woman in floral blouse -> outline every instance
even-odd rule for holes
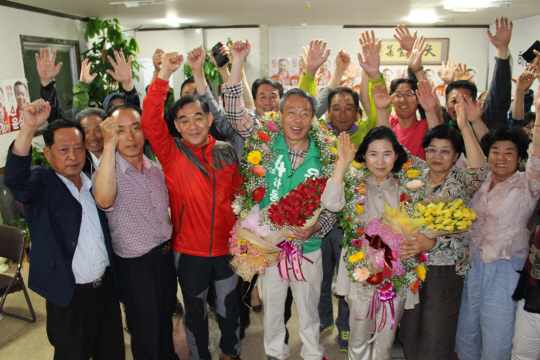
[[[408,249],[410,256],[427,251],[429,262],[425,282],[419,290],[420,302],[413,309],[405,311],[401,320],[399,338],[403,345],[405,355],[408,360],[426,359],[453,360],[455,339],[463,285],[463,278],[469,266],[468,250],[464,232],[432,239],[420,234],[416,236],[416,241],[404,242],[403,249]],[[424,199],[448,195],[454,199],[462,199],[468,207],[474,192],[479,189],[487,174],[486,161],[481,149],[469,125],[463,121],[459,124],[463,138],[458,131],[446,125],[439,125],[426,132],[422,145],[426,153],[426,162],[414,157],[415,166],[424,167],[418,179],[425,183]],[[466,98],[459,96],[458,115],[466,108],[467,120],[472,123],[480,121],[481,109],[477,104],[468,102]],[[454,165],[463,150],[463,140],[467,146],[467,169],[460,169]]]
[[[482,148],[488,156],[490,171],[486,180],[473,198],[472,205],[478,216],[473,229],[470,233],[469,243],[472,266],[467,272],[462,299],[456,343],[456,352],[460,360],[475,359],[510,359],[517,302],[512,299],[519,277],[518,271],[522,270],[529,252],[529,233],[527,223],[540,197],[540,122],[537,117],[535,124],[532,143],[527,151],[529,140],[522,128],[501,127],[492,129],[482,139]],[[525,172],[517,172],[519,162],[529,156]],[[535,105],[540,107],[540,96],[537,91],[535,98]]]

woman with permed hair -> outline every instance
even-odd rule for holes
[[[534,127],[532,143],[529,148],[529,140],[522,128],[510,128],[503,126],[492,129],[482,138],[482,147],[488,158],[490,171],[486,180],[472,199],[472,205],[478,216],[473,229],[469,233],[469,246],[472,263],[465,280],[456,341],[456,352],[460,360],[475,359],[510,359],[517,302],[513,301],[512,297],[520,276],[516,271],[522,270],[528,254],[530,233],[527,227],[527,223],[540,197],[540,122],[537,117]],[[519,162],[529,156],[525,172],[517,171]],[[540,106],[540,96],[537,92],[535,99],[536,106]]]

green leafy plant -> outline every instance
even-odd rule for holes
[[[221,84],[223,84],[223,80],[220,73],[218,69],[212,60],[210,54],[212,50],[210,49],[205,49],[206,54],[205,55],[205,62],[203,68],[204,74],[207,81],[212,83],[213,88],[221,89]],[[192,69],[190,67],[186,62],[184,65],[184,74],[186,78],[192,77],[193,75]],[[232,43],[232,41],[229,37],[226,46],[230,46]],[[229,61],[228,65],[229,71],[231,68],[231,64]]]
[[[96,18],[90,20],[86,26],[85,33],[85,37],[88,42],[91,39],[96,38],[89,49],[82,54],[93,64],[93,72],[97,73],[96,77],[90,85],[89,90],[90,103],[94,102],[100,106],[107,95],[111,93],[119,90],[119,83],[107,73],[106,70],[114,70],[107,57],[110,56],[114,59],[114,51],[123,52],[126,59],[131,55],[133,57],[132,66],[133,79],[139,80],[137,73],[140,67],[139,63],[135,59],[137,54],[140,50],[137,42],[133,37],[126,38],[122,32],[117,19],[107,20]]]
[[[42,150],[36,146],[32,146],[32,159],[31,166],[40,165],[44,167],[47,168],[51,167],[49,162],[46,158]],[[41,148],[43,147],[42,145]]]

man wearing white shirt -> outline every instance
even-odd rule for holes
[[[55,348],[55,359],[107,360],[125,359],[121,314],[113,279],[114,261],[109,230],[105,215],[97,208],[91,192],[91,182],[88,176],[81,172],[85,161],[84,132],[79,124],[63,119],[52,122],[43,133],[45,143],[44,152],[52,168],[48,169],[39,166],[31,168],[31,143],[36,130],[47,121],[50,111],[49,103],[40,99],[22,108],[26,121],[8,152],[3,182],[11,191],[15,199],[23,204],[32,240],[32,246],[30,251],[29,288],[46,298],[47,320],[47,334],[50,342]]]

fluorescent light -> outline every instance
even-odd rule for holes
[[[411,12],[411,13],[407,19],[409,23],[434,23],[438,21],[439,20],[435,13],[431,11],[419,10],[420,11],[415,11]]]
[[[500,5],[511,4],[512,0],[447,0],[444,4],[444,9],[459,12],[475,11],[476,9],[492,7],[499,7]]]
[[[168,15],[166,19],[165,18],[164,23],[173,27],[178,27],[181,23],[182,21],[183,20],[174,15]]]
[[[114,5],[124,5],[128,8],[137,7],[139,7],[139,5],[147,5],[153,2],[153,0],[151,1],[128,1],[112,2],[109,4]]]

